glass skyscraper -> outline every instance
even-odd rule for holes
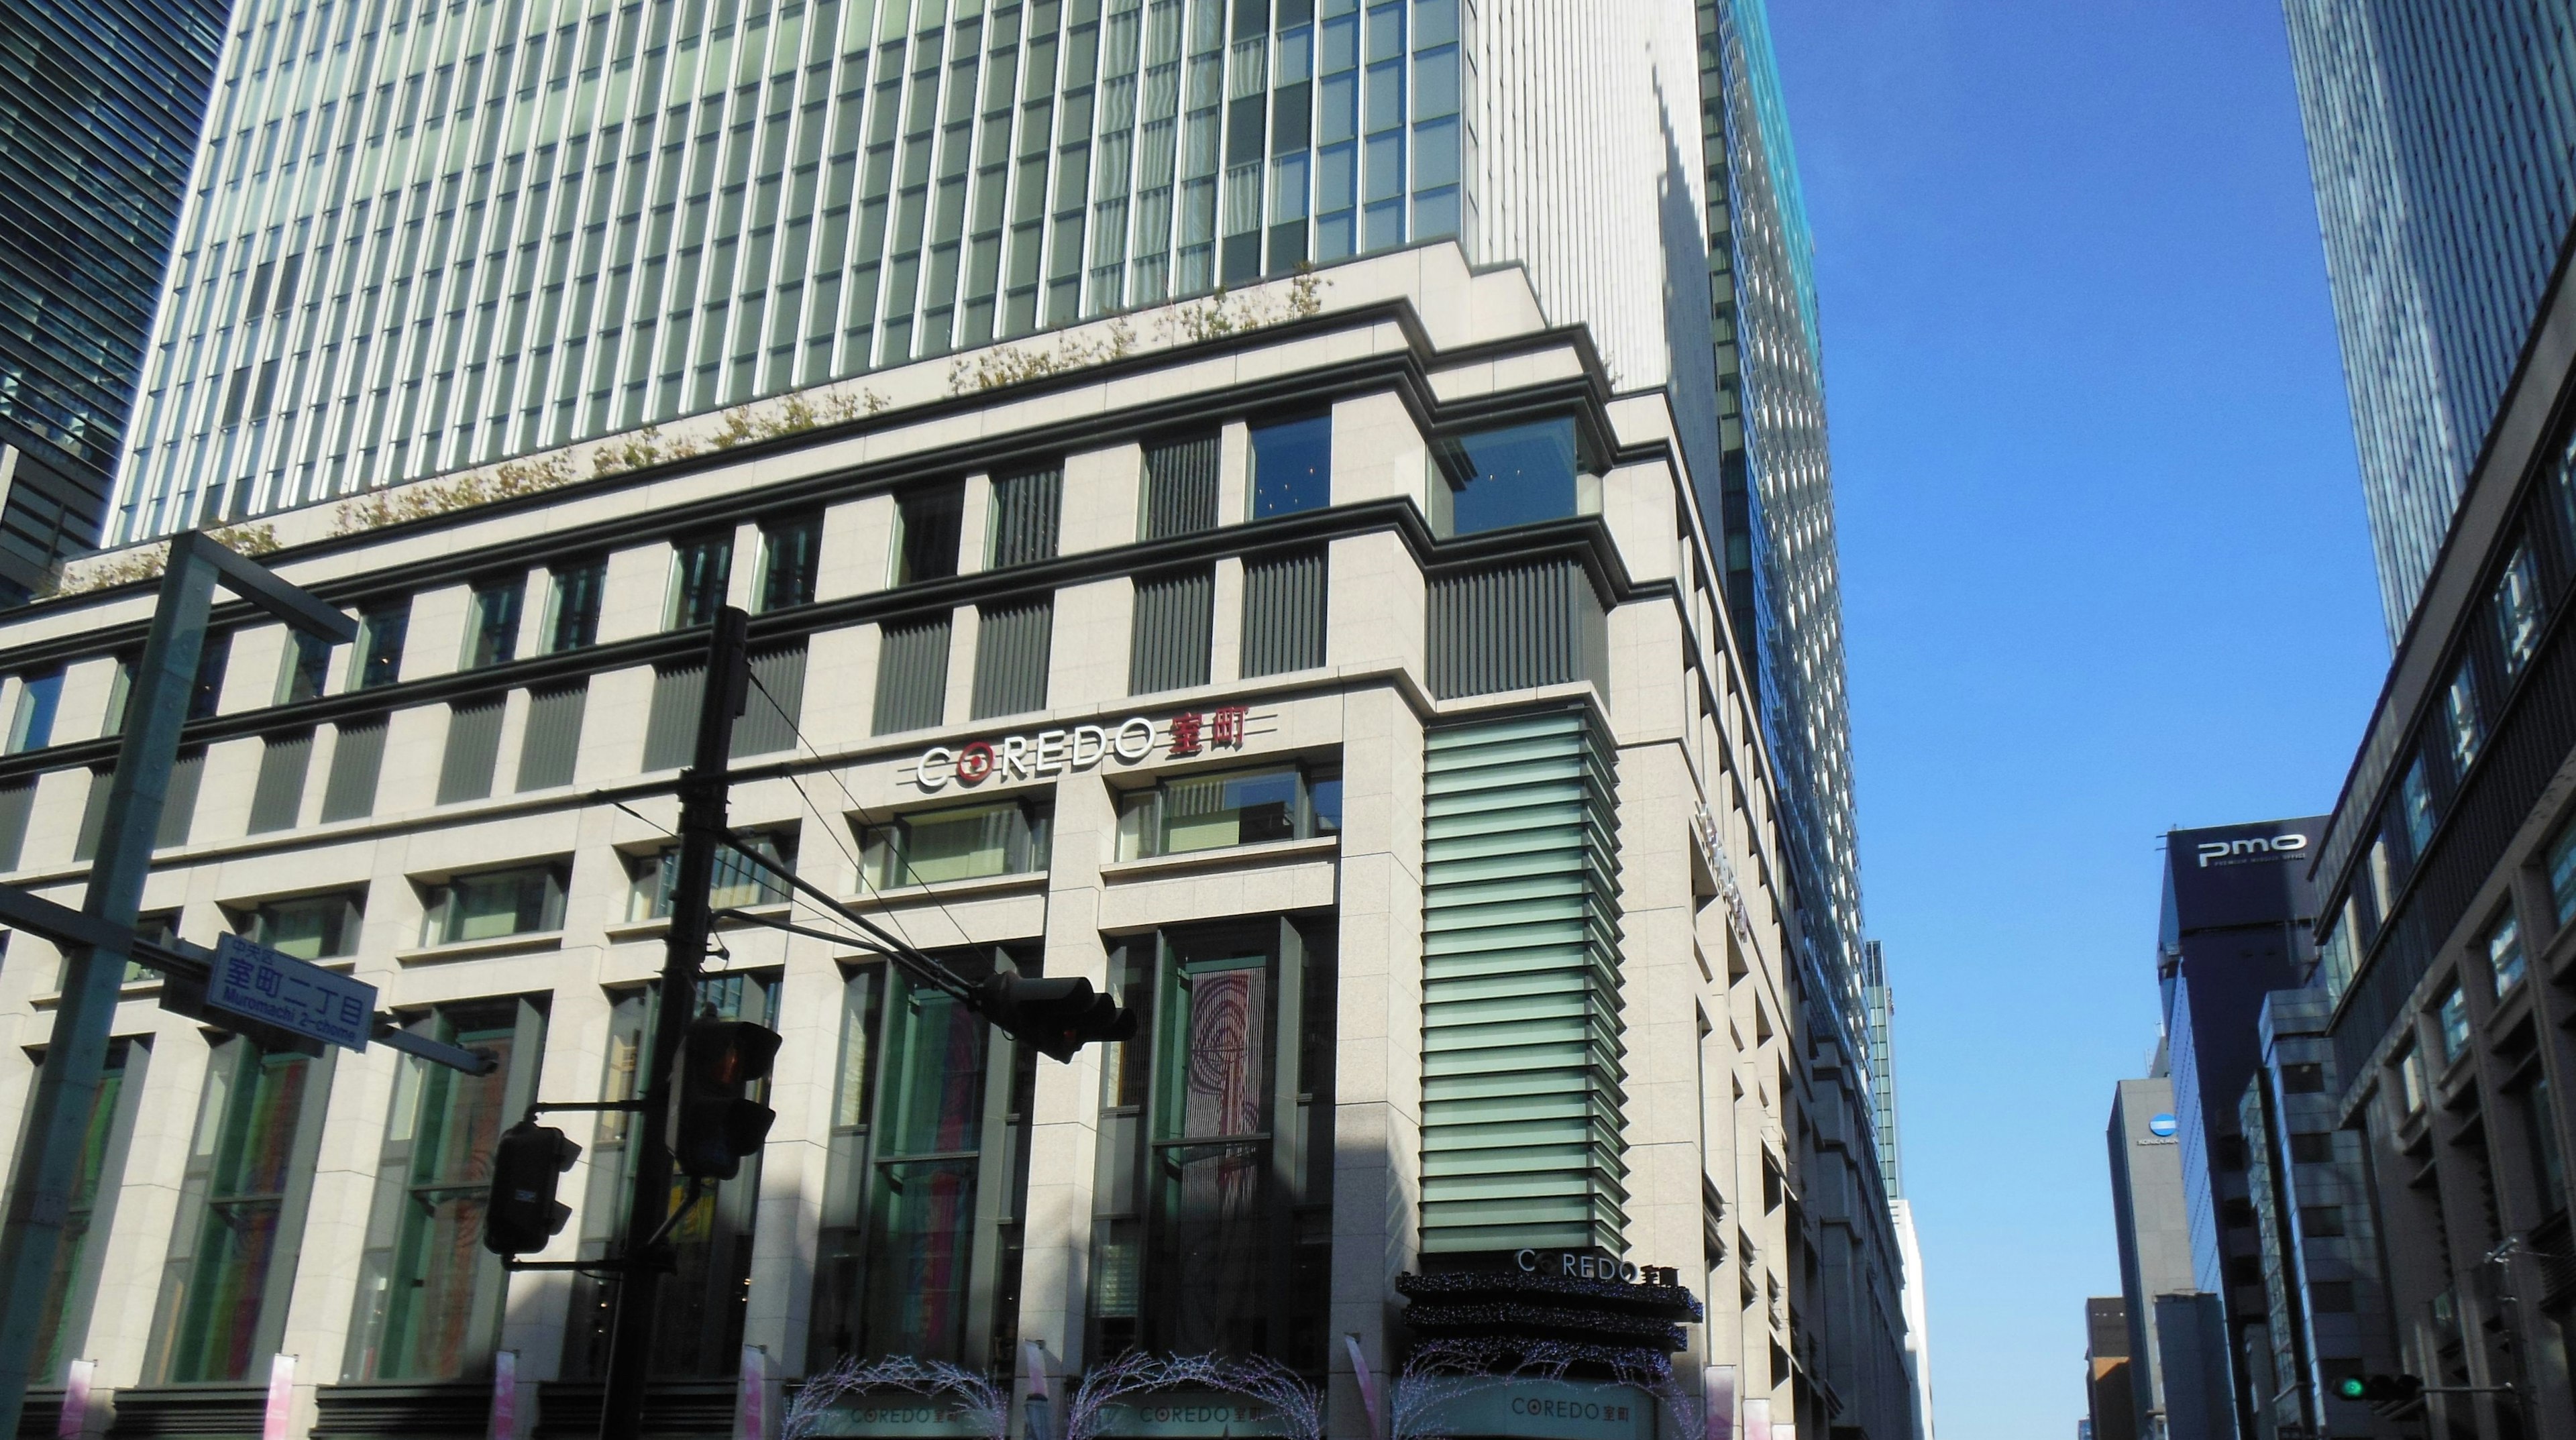
[[[2518,362],[2576,210],[2576,4],[2555,0],[2513,5],[2458,5],[2436,0],[2284,0],[2345,366],[2385,616],[2392,640],[2403,632]]]
[[[0,495],[0,598],[19,602],[45,587],[53,564],[97,544],[116,462],[222,35],[223,7],[217,0],[15,0],[0,10]]]

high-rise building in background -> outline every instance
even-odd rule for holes
[[[2125,1300],[2118,1296],[2089,1298],[2086,1302],[2086,1377],[2088,1413],[2081,1423],[2083,1434],[2105,1440],[2138,1440],[2130,1334]]]
[[[1910,1202],[1904,1195],[1898,1128],[1892,1031],[1895,1006],[1894,992],[1887,982],[1881,941],[1865,942],[1863,979],[1868,1065],[1878,1161],[1895,1230],[1905,1327],[1905,1365],[1915,1402],[1916,1440],[1933,1440],[1935,1418],[1928,1338],[1928,1287]]]
[[[2362,1133],[2386,1296],[2382,1351],[2437,1390],[2407,1422],[2462,1439],[2576,1435],[2565,1319],[2576,1292],[2568,1160],[2576,1141],[2567,967],[2576,914],[2576,647],[2566,615],[2576,604],[2576,287],[2565,264],[2576,207],[2576,10],[2564,0],[2521,6],[2290,3],[2287,8],[2394,657],[2331,821],[2313,850],[2333,1124]]]
[[[727,1392],[747,1342],[785,1376],[858,1352],[1071,1374],[1126,1345],[1269,1355],[1327,1388],[1334,1436],[1364,1433],[1355,1356],[1385,1379],[1406,1364],[1399,1272],[1514,1272],[1520,1252],[1665,1267],[1712,1300],[1675,1361],[1714,1434],[1923,1435],[1919,1265],[1896,1187],[1892,1065],[1865,1001],[1818,333],[1792,152],[1758,0],[563,0],[559,3],[250,0],[236,13],[122,472],[115,539],[256,520],[281,570],[368,617],[356,652],[310,656],[250,627],[224,634],[181,765],[174,926],[304,927],[437,1030],[515,1036],[513,1083],[613,1097],[659,910],[660,842],[594,805],[596,781],[667,792],[695,628],[727,596],[758,611],[761,785],[739,817],[847,893],[953,935],[973,964],[1089,974],[1191,1021],[1070,1069],[978,1051],[868,961],[820,943],[742,949],[728,1014],[838,1016],[789,1036],[776,1143],[796,1164],[717,1197],[676,1309],[663,1413]],[[390,1091],[351,1061],[249,1119],[333,1158],[291,1177],[295,1215],[378,1215],[368,1235],[306,1227],[307,1271],[197,1248],[224,1197],[166,1165],[121,1183],[184,1192],[90,1260],[138,1303],[86,1312],[122,1417],[179,1405],[273,1350],[343,1357],[299,1373],[299,1414],[360,1434],[384,1386],[434,1379],[463,1408],[494,1348],[513,1348],[559,1418],[585,1404],[599,1292],[572,1278],[473,1272],[498,1311],[422,1294],[388,1135],[469,1092]],[[0,636],[0,703],[29,718],[0,764],[0,848],[30,885],[74,868],[138,591],[68,594]],[[268,1064],[141,1012],[120,1033],[157,1057],[132,1090],[145,1116]],[[1175,1110],[1201,1040],[1265,1111],[1258,1165],[1241,1114]],[[581,1254],[614,1234],[614,1123],[577,1176]],[[14,965],[0,1095],[43,1028],[42,976]],[[1587,796],[1545,861],[1512,797],[1546,780]],[[973,1209],[903,1202],[915,1165],[976,1189]],[[1656,674],[1670,709],[1608,715],[1601,698]],[[1119,746],[1029,769],[1092,726]],[[887,1111],[895,1083],[963,1109]],[[908,878],[979,885],[881,899]],[[1391,869],[1357,827],[1393,823]],[[1327,1145],[1335,1114],[1376,1138]],[[1650,1085],[1699,1108],[1631,1104]]]
[[[2270,1394],[2270,1311],[2264,1291],[2260,1248],[2253,1230],[2249,1140],[2240,1123],[2239,1101],[2261,1060],[2256,1020],[2265,994],[2300,984],[2311,964],[2313,909],[2305,869],[2325,817],[2306,819],[2170,832],[2167,838],[2158,966],[2185,1207],[2190,1232],[2195,1288],[2220,1300],[2227,1323],[2226,1359],[2237,1432],[2245,1440],[2257,1440],[2256,1411]]]
[[[2284,0],[2388,631],[2394,644],[2415,608],[2522,355],[2576,212],[2576,16],[2564,0],[2517,5],[2458,5],[2436,0]]]
[[[111,485],[224,31],[225,6],[218,0],[16,0],[0,10],[0,604],[19,603],[46,588],[59,561],[97,546],[108,511]]]
[[[2123,1303],[2128,1328],[2134,1433],[2146,1440],[2224,1440],[2235,1432],[2225,1384],[2227,1340],[2216,1297],[2200,1290],[2194,1275],[2192,1231],[2185,1201],[2174,1088],[2160,1063],[2151,1077],[2118,1082],[2106,1134]]]

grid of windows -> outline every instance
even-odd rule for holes
[[[938,0],[476,0],[419,9],[334,0],[250,0],[236,15],[154,332],[112,531],[120,542],[475,464],[1365,251],[1462,232],[1459,177],[1471,166],[1473,73],[1457,0]]]

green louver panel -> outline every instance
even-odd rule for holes
[[[1625,1187],[1616,862],[1611,747],[1588,709],[1573,707],[1437,731],[1427,738],[1422,1243],[1428,1253],[1594,1245],[1623,1250]]]

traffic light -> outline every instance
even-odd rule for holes
[[[2333,1391],[2337,1399],[2371,1405],[2374,1409],[2391,1409],[2405,1406],[2417,1400],[2424,1389],[2424,1380],[2412,1375],[2371,1374],[2345,1377],[2336,1382]]]
[[[747,1097],[748,1087],[768,1074],[782,1038],[775,1032],[749,1022],[702,1018],[692,1022],[687,1032],[670,1148],[675,1166],[684,1174],[703,1179],[730,1179],[737,1174],[741,1159],[760,1148],[776,1115],[770,1108]]]
[[[506,1257],[542,1249],[570,1218],[570,1208],[556,1201],[557,1183],[582,1152],[562,1131],[524,1120],[503,1133],[495,1147],[483,1242],[489,1251]]]
[[[1133,1012],[1122,1010],[1111,996],[1096,993],[1087,978],[1037,978],[998,972],[981,982],[979,999],[984,1014],[994,1025],[1056,1060],[1069,1062],[1085,1043],[1131,1040],[1137,1023]]]

